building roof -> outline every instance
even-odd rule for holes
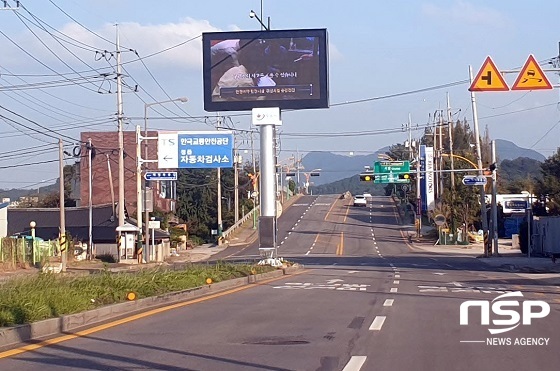
[[[60,210],[57,208],[8,208],[8,235],[25,234],[29,234],[31,221],[36,222],[35,235],[46,240],[58,238],[60,223]],[[92,207],[92,238],[94,242],[114,242],[116,239],[116,229],[118,226],[118,217],[114,214],[112,204],[106,205],[98,205]],[[70,207],[65,209],[65,229],[75,238],[83,240],[89,240],[89,207]],[[160,229],[156,231],[155,235],[156,239],[166,238],[170,237],[168,233]],[[137,221],[128,217],[127,221],[132,224],[136,225]]]

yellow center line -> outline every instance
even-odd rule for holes
[[[344,247],[344,232],[341,232],[341,236],[340,243],[338,246],[337,253],[337,255],[343,255]]]
[[[345,216],[343,222],[346,223],[347,218],[349,210],[350,209],[348,205],[347,204]]]
[[[269,279],[263,281],[217,293],[187,301],[173,304],[167,306],[154,309],[108,323],[100,325],[71,334],[61,336],[43,341],[35,344],[31,344],[2,352],[0,352],[0,359],[9,357],[35,350],[51,345],[60,343],[69,340],[85,336],[110,328],[170,310],[210,300],[258,286],[264,285],[287,277],[283,274],[282,276]],[[300,275],[308,270],[303,270],[300,272],[293,273],[292,275]]]
[[[335,205],[337,200],[336,199],[333,203],[325,216],[324,220],[327,221],[327,219],[331,211]]]

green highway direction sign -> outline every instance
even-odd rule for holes
[[[410,161],[378,161],[374,163],[374,171],[375,175],[374,184],[401,183],[410,183],[410,179],[403,179],[399,178],[399,174],[406,174],[410,173]]]

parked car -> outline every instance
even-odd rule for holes
[[[353,206],[364,206],[364,208],[367,204],[367,201],[364,195],[355,195],[354,198],[353,202]]]

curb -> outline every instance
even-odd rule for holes
[[[212,284],[132,301],[114,304],[79,313],[66,315],[59,317],[11,327],[0,328],[0,348],[6,347],[63,333],[70,333],[106,321],[116,319],[125,315],[144,310],[201,297],[224,290],[254,284],[260,281],[292,274],[304,268],[300,266],[279,269],[275,271],[233,279]]]

